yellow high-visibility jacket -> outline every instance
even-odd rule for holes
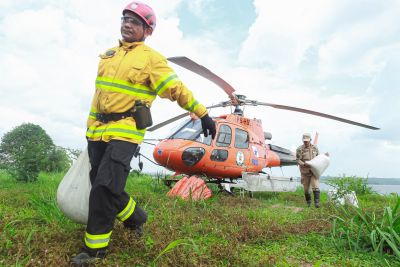
[[[163,98],[167,98],[172,101],[176,101],[184,109],[194,113],[200,118],[207,114],[206,108],[195,100],[192,93],[179,79],[175,73],[167,64],[167,59],[154,50],[147,46],[142,42],[128,43],[120,40],[120,46],[109,49],[101,55],[96,82],[96,89],[87,123],[87,130],[86,135],[89,140],[96,141],[101,140],[107,142],[113,139],[122,140],[140,144],[144,137],[146,129],[137,130],[135,120],[131,117],[125,118],[118,121],[112,121],[105,123],[96,120],[96,113],[119,113],[131,110],[134,106],[135,100],[140,100],[149,105],[153,102],[157,95]]]

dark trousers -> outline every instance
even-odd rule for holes
[[[112,230],[116,216],[120,212],[126,207],[130,199],[129,195],[124,190],[130,169],[130,163],[137,148],[137,144],[116,140],[111,140],[110,142],[94,141],[88,141],[88,151],[91,165],[90,178],[92,186],[89,201],[89,214],[86,232],[92,235],[100,235],[108,233]]]

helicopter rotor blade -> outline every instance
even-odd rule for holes
[[[236,99],[236,97],[234,93],[235,89],[228,83],[220,77],[214,73],[210,71],[210,70],[186,57],[169,57],[168,60],[195,73],[209,80],[217,85],[225,91],[231,99]]]
[[[146,130],[151,132],[156,130],[169,124],[185,117],[189,115],[189,111],[169,119],[165,121],[155,125]],[[207,107],[205,108],[209,109],[219,107],[223,107],[228,106],[230,105],[230,101],[226,101],[218,104]]]
[[[379,128],[361,123],[350,120],[320,112],[310,110],[296,107],[277,104],[261,102],[250,100],[245,100],[246,104],[253,105],[260,105],[269,106],[274,108],[293,111],[313,115],[330,119],[335,120],[346,123],[374,130],[378,130],[381,128]]]
[[[186,112],[184,113],[169,119],[165,121],[155,125],[147,129],[147,131],[151,132],[156,130],[171,123],[183,118],[189,115],[189,112]]]

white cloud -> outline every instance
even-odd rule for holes
[[[207,14],[204,13],[204,9],[208,6],[213,4],[211,3],[216,0],[193,0],[191,1],[187,1],[188,7],[191,13],[197,16],[198,17],[207,17]]]
[[[375,50],[384,48],[388,42],[398,42],[397,33],[400,27],[398,21],[399,13],[398,2],[392,1],[372,4],[373,10],[366,8],[364,3],[359,2],[355,3],[345,2],[308,0],[299,2],[288,1],[266,1],[254,0],[258,13],[257,19],[249,30],[249,37],[243,44],[239,59],[242,64],[258,66],[266,66],[271,69],[286,72],[297,68],[306,55],[306,51],[312,47],[317,48],[318,57],[316,63],[319,69],[319,74],[325,77],[334,74],[343,73],[361,76],[375,71],[390,55],[383,55]],[[364,11],[370,15],[365,17],[354,10]]]
[[[316,0],[296,2],[287,0],[283,1],[267,1],[255,0],[254,4],[257,10],[258,16],[255,22],[250,29],[249,33],[249,37],[242,45],[242,50],[239,56],[241,64],[255,64],[259,66],[266,65],[273,69],[282,69],[286,71],[299,63],[302,57],[304,52],[309,46],[314,44],[316,37],[319,36],[327,14],[332,8],[334,1],[318,1]]]
[[[38,11],[33,11],[29,10],[10,15],[5,18],[2,24],[1,30],[4,34],[4,38],[13,40],[15,46],[22,47],[28,50],[31,49],[37,49],[45,47],[62,45],[65,40],[65,32],[61,31],[63,22],[64,15],[61,10],[50,7],[46,7]]]

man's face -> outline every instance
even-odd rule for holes
[[[310,143],[310,141],[303,141],[304,145],[307,147],[309,147]]]
[[[137,15],[132,12],[127,11],[124,15],[121,20],[121,34],[124,41],[129,42],[135,42],[144,41],[144,40],[147,36],[151,34],[152,30],[151,28],[147,27],[146,26],[143,20]]]

